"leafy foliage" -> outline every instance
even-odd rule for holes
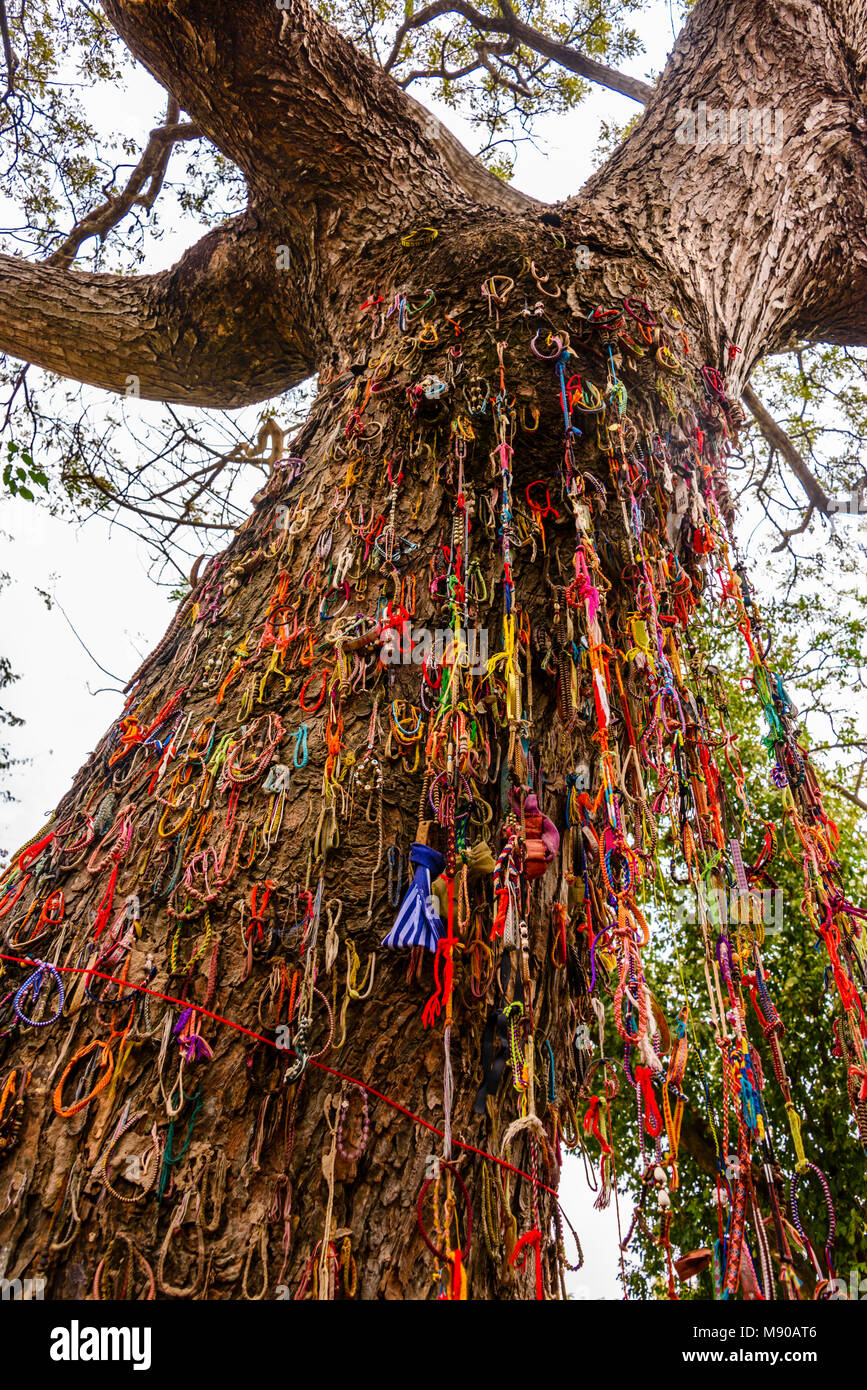
[[[165,95],[142,71],[99,9],[76,0],[30,0],[7,6],[10,42],[14,56],[13,88],[0,107],[0,172],[6,215],[16,219],[0,229],[4,249],[45,256],[51,252],[75,223],[119,186],[134,163],[147,132],[115,129],[124,112],[113,94],[136,88],[153,102],[154,117],[165,104]],[[178,207],[207,223],[219,221],[230,207],[240,205],[244,185],[232,165],[203,143],[195,150],[188,149],[185,176],[170,186],[160,212],[135,207],[125,222],[87,250],[92,269],[135,269],[145,257],[147,247],[164,233]],[[105,120],[109,101],[112,120]]]
[[[769,868],[782,893],[782,930],[768,932],[761,950],[772,1000],[786,1028],[781,1045],[796,1107],[802,1119],[806,1156],[826,1173],[837,1208],[836,1273],[848,1283],[851,1269],[867,1273],[867,1207],[861,1201],[863,1156],[849,1108],[839,1102],[840,1087],[845,1087],[844,1064],[835,1056],[832,1032],[836,997],[823,954],[800,907],[804,874],[798,845],[782,825],[780,794],[771,784],[758,702],[740,686],[745,664],[739,633],[727,630],[717,611],[709,610],[702,623],[701,646],[722,670],[732,726],[738,731],[738,747],[757,818],[774,822],[780,829],[778,855]],[[690,1006],[690,1045],[681,1159],[690,1148],[712,1158],[723,1125],[719,1105],[722,1092],[719,1053],[710,1027],[700,928],[688,920],[680,890],[668,877],[660,877],[653,898],[645,904],[652,935],[644,954],[648,981],[672,1028],[686,998]],[[716,1203],[716,1174],[688,1157],[679,1164],[680,1186],[672,1196],[674,1254],[712,1246],[721,1236]],[[839,861],[844,883],[857,886],[867,878],[867,836],[859,809],[833,792],[833,778],[843,774],[830,763],[825,775],[826,803],[840,831]],[[656,1241],[660,1223],[651,1198],[646,1207],[648,1234],[638,1229],[630,1245],[627,1285],[631,1297],[667,1296],[663,1254]],[[783,1172],[793,1171],[795,1154],[782,1095],[775,1078],[769,1048],[751,1009],[748,1028],[760,1055],[765,1079],[763,1096],[775,1150]],[[625,1084],[611,1110],[618,1169],[637,1199],[640,1188],[633,1175],[645,1171],[639,1151],[634,1096]],[[806,1231],[819,1251],[823,1250],[828,1220],[818,1191],[806,1183],[798,1201]],[[713,1298],[711,1272],[677,1288],[679,1298]],[[809,1297],[814,1277],[802,1256],[796,1261]],[[790,1219],[787,1188],[779,1191],[782,1213]],[[746,859],[756,835],[748,828],[744,839]],[[708,1093],[703,1092],[702,1073],[708,1078]]]
[[[31,456],[26,450],[21,450],[16,442],[9,440],[7,444],[7,460],[1,474],[3,484],[8,490],[11,496],[20,496],[23,500],[34,501],[35,496],[29,483],[47,490],[48,486],[48,475],[35,465]]]
[[[740,529],[755,561],[766,565],[764,606],[778,660],[788,670],[809,735],[812,754],[832,754],[839,765],[831,781],[839,788],[858,778],[867,758],[867,739],[863,725],[865,645],[867,629],[867,594],[862,578],[867,560],[867,511],[854,510],[858,482],[864,478],[863,454],[867,437],[867,352],[825,345],[805,345],[792,353],[766,360],[754,379],[759,394],[800,452],[828,495],[848,508],[827,517],[809,507],[783,461],[754,427],[742,439],[740,456],[729,469],[741,511]]]
[[[588,83],[528,47],[482,27],[485,18],[501,23],[511,10],[536,32],[574,48],[584,55],[614,67],[642,51],[639,38],[627,21],[641,6],[643,0],[524,0],[513,7],[487,0],[475,5],[415,5],[412,0],[380,0],[372,5],[363,0],[327,0],[320,8],[332,24],[389,71],[404,88],[421,87],[421,91],[467,119],[482,136],[481,157],[501,174],[511,173],[516,142],[531,137],[534,120],[540,115],[563,114],[575,109],[590,91]]]

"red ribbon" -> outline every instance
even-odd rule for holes
[[[541,1234],[538,1228],[533,1228],[522,1236],[517,1242],[511,1255],[509,1263],[522,1271],[526,1268],[529,1246],[533,1246],[535,1261],[536,1300],[544,1300],[544,1290],[540,1242]]]

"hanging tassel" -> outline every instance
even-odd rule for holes
[[[494,897],[497,907],[491,933],[491,940],[505,936],[509,915],[509,907],[519,887],[518,871],[514,861],[517,837],[516,827],[507,827],[505,834],[505,843],[496,862],[494,877]],[[515,944],[507,941],[506,944]]]
[[[448,901],[447,913],[448,927],[447,935],[441,938],[437,945],[434,963],[435,991],[426,1004],[422,1014],[423,1027],[429,1027],[435,1023],[444,1004],[447,1012],[447,1023],[451,1022],[451,1001],[454,967],[453,959],[454,937],[454,878],[447,879]],[[441,963],[443,973],[441,978],[440,970]]]
[[[194,1009],[188,1008],[183,1010],[179,1019],[173,1030],[173,1035],[178,1038],[184,1061],[189,1064],[201,1059],[210,1060],[213,1056],[212,1050],[196,1027]]]
[[[468,1283],[466,1271],[462,1258],[461,1249],[456,1249],[451,1256],[452,1270],[450,1301],[466,1301],[468,1297]]]
[[[520,1237],[513,1250],[508,1262],[523,1271],[526,1267],[530,1247],[534,1251],[536,1300],[543,1301],[545,1297],[541,1253],[541,1234],[538,1228],[533,1228]]]

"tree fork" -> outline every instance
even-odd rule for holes
[[[459,1277],[458,1261],[443,1262],[436,1287],[415,1213],[425,1154],[409,1119],[371,1099],[367,1149],[360,1099],[354,1096],[338,1148],[340,1082],[308,1068],[292,1080],[304,1052],[426,1114],[443,1115],[450,1086],[452,1133],[539,1176],[539,1185],[452,1150],[478,1225],[484,1193],[489,1221],[470,1243],[468,1270],[473,1297],[533,1297],[533,1260],[511,1264],[516,1237],[539,1231],[544,1289],[558,1290],[558,1235],[547,1187],[556,1187],[558,1161],[532,1124],[516,1131],[519,1087],[501,1081],[499,1114],[488,1127],[475,1115],[483,1021],[476,1006],[490,935],[457,968],[449,1074],[440,1027],[423,1028],[420,1014],[433,989],[429,964],[379,951],[375,978],[362,973],[397,910],[382,876],[392,836],[414,837],[419,794],[432,791],[392,742],[380,821],[377,776],[385,704],[414,709],[417,671],[342,670],[339,628],[324,610],[334,656],[286,671],[249,668],[270,622],[272,637],[293,578],[325,572],[337,523],[348,530],[352,599],[368,613],[376,540],[387,534],[384,604],[401,605],[401,585],[416,575],[418,617],[442,627],[438,557],[453,540],[457,497],[477,504],[474,544],[492,583],[477,593],[478,618],[498,634],[508,629],[504,587],[513,584],[530,634],[517,660],[533,700],[533,733],[523,734],[524,708],[490,697],[500,723],[485,767],[492,850],[516,787],[540,784],[539,768],[585,763],[594,789],[604,784],[598,684],[553,671],[544,633],[561,623],[575,556],[574,491],[558,502],[564,406],[588,411],[575,461],[603,539],[583,591],[606,592],[604,644],[615,653],[629,642],[636,537],[603,442],[621,418],[616,387],[627,381],[631,412],[651,437],[670,413],[677,450],[691,448],[686,410],[700,411],[705,437],[719,440],[738,423],[730,402],[739,374],[806,322],[839,341],[863,341],[863,228],[842,199],[812,211],[801,194],[808,168],[807,121],[818,93],[836,92],[814,140],[846,155],[845,177],[864,183],[853,45],[830,7],[803,4],[808,38],[822,37],[821,62],[804,64],[805,34],[775,5],[762,53],[751,42],[756,13],[707,0],[697,6],[638,128],[579,196],[549,212],[489,180],[451,138],[431,142],[412,103],[299,2],[282,16],[262,0],[237,12],[194,0],[115,0],[104,7],[126,42],[249,180],[252,209],[160,277],[122,280],[13,263],[0,347],[113,390],[144,356],[147,391],[164,398],[237,404],[283,387],[327,363],[330,376],[302,433],[303,474],[277,469],[249,522],[202,576],[171,639],[141,676],[126,718],[110,731],[55,814],[63,835],[33,858],[34,887],[65,891],[65,928],[45,902],[35,918],[13,900],[29,860],[3,885],[13,944],[27,949],[43,926],[47,961],[62,948],[91,969],[119,900],[139,899],[142,939],[118,924],[132,981],[177,982],[175,993],[239,1021],[289,1028],[295,1061],[169,1006],[151,1011],[108,990],[72,987],[64,1020],[6,1044],[31,1077],[5,1169],[32,1153],[37,1171],[0,1220],[11,1275],[45,1271],[54,1297],[109,1285],[117,1235],[134,1243],[141,1291],[145,1259],[163,1296],[253,1297],[275,1288],[327,1293],[333,1276],[365,1297],[426,1297]],[[539,1124],[569,1095],[591,1104],[572,1044],[591,966],[575,895],[567,899],[576,931],[562,962],[552,913],[563,865],[540,878],[527,920],[527,952],[512,946],[508,992],[522,970],[534,986],[519,1003],[531,1013]],[[191,859],[182,784],[168,794],[181,740],[181,690],[185,736],[201,729],[201,776],[246,720],[290,769],[280,837],[260,862],[250,855],[250,822],[262,819],[263,749],[250,751],[257,791],[236,748],[238,780],[199,804]],[[671,144],[679,102],[734,99],[755,81],[758,95],[785,95],[794,121],[783,151],[737,151],[720,180],[715,153]],[[488,507],[491,444],[524,506],[510,574],[505,576]],[[626,770],[629,723],[643,700],[638,666],[613,697],[611,747],[633,801],[641,806],[640,772]],[[668,314],[663,361],[587,315],[630,299],[634,324]],[[435,378],[459,399],[467,466],[461,476],[448,414],[438,418]],[[434,302],[441,316],[409,354],[399,329]],[[269,256],[284,229],[296,272],[280,290]],[[543,803],[562,829],[568,785],[551,775]],[[585,889],[598,912],[612,869],[599,854]],[[498,439],[479,403],[486,385],[514,437]],[[720,449],[712,450],[705,485],[727,511]],[[663,489],[645,503],[659,545],[669,522]],[[573,280],[578,245],[616,250]],[[678,562],[696,599],[705,583],[703,565],[683,552]],[[325,971],[324,943],[343,903],[338,959]],[[557,383],[554,359],[608,396]],[[279,506],[288,508],[291,550],[274,549]],[[319,609],[308,589],[297,597],[302,633]],[[99,332],[105,311],[118,326],[110,364]],[[95,1200],[106,1158],[121,1194]],[[761,183],[766,204],[742,218],[744,197]],[[176,354],[174,317],[191,330],[193,346]],[[542,1041],[552,1044],[555,1097],[549,1097]],[[152,1160],[143,1115],[161,1112]],[[61,293],[43,346],[36,327]],[[838,269],[847,256],[855,268],[843,297]],[[320,945],[324,962],[315,980],[304,969]],[[186,871],[194,911],[175,896]],[[55,1006],[23,995],[23,1012]],[[718,383],[736,346],[728,392]],[[634,842],[652,854],[638,816]],[[208,873],[228,890],[210,900]],[[80,806],[92,797],[92,839]]]

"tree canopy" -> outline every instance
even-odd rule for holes
[[[380,383],[363,338],[389,291],[407,307],[409,290],[391,285],[403,251],[421,247],[426,274],[462,279],[452,328],[478,311],[461,300],[501,221],[517,244],[522,228],[541,229],[578,272],[555,312],[578,314],[583,271],[588,269],[597,297],[626,302],[638,331],[661,331],[652,310],[622,292],[621,268],[653,294],[682,295],[684,318],[668,303],[664,331],[691,353],[684,320],[703,350],[706,394],[732,443],[722,511],[732,506],[760,602],[753,606],[747,568],[724,596],[737,607],[711,609],[691,635],[690,659],[737,735],[751,802],[735,779],[750,824],[770,826],[787,775],[773,730],[760,726],[760,707],[806,726],[801,736],[840,834],[832,871],[850,885],[864,883],[867,740],[862,713],[865,627],[863,446],[867,435],[867,258],[863,222],[841,194],[848,182],[867,188],[861,96],[867,60],[858,6],[808,3],[799,28],[776,5],[764,40],[739,44],[751,16],[720,0],[700,0],[662,75],[626,76],[617,66],[639,55],[638,1],[436,0],[431,5],[254,0],[241,19],[199,0],[163,4],[157,25],[139,0],[45,0],[37,5],[0,0],[5,77],[0,116],[4,186],[0,311],[4,311],[3,486],[11,502],[116,518],[151,544],[159,570],[196,624],[203,579],[191,561],[245,531],[244,488],[280,463],[290,432],[313,436],[331,410],[362,412]],[[784,932],[768,931],[763,954],[773,983],[757,1014],[779,1013],[795,1106],[836,1190],[851,1192],[860,1160],[856,1125],[827,1080],[848,1057],[832,995],[839,982],[799,913],[806,863],[785,817],[779,844],[750,847],[759,879],[782,893]],[[680,1247],[706,1242],[709,1215],[724,1228],[718,1134],[729,1110],[710,1099],[725,1082],[710,1026],[696,1024],[691,1011],[706,963],[700,935],[681,930],[690,899],[674,866],[675,819],[641,859],[659,858],[641,901],[651,931],[645,966],[670,1027],[679,1017],[692,1052],[681,1145],[697,1161],[678,1198]],[[633,100],[641,116],[605,131],[598,169],[585,187],[548,209],[512,184],[516,148],[552,113],[574,123],[593,83]],[[736,111],[748,96],[789,121],[783,149],[672,147],[678,111],[712,101]],[[632,1292],[671,1275],[642,1206],[657,1179],[626,1106],[612,1106],[610,1132],[622,1176],[640,1203],[630,1248]],[[500,398],[506,401],[504,348],[490,333],[514,290],[558,345],[545,270],[528,254],[485,271],[489,340],[499,350]],[[608,423],[624,418],[618,373],[640,365],[644,351],[621,325],[605,340]],[[98,115],[128,87],[153,104],[153,129],[114,134]],[[865,1215],[855,1201],[838,1238],[855,1268],[867,1261]],[[780,685],[759,702],[742,665],[745,627],[756,669],[772,669]],[[767,1115],[778,1136],[790,1123],[785,1090],[768,1089]],[[425,101],[469,124],[477,149],[467,152]],[[191,231],[179,260],[165,268],[158,249],[181,225]],[[458,229],[463,252],[452,263],[437,240],[439,219]],[[673,420],[667,438],[683,444],[682,412],[657,382],[653,389]],[[780,1066],[771,1032],[759,1033],[757,1052],[768,1077]],[[561,401],[594,412],[563,375]],[[790,1230],[805,1289],[816,1279]],[[601,1058],[603,1041],[586,1038],[582,1066]],[[674,361],[667,337],[652,344],[661,368]],[[615,999],[615,954],[598,969]],[[620,569],[636,568],[627,540]],[[0,689],[13,674],[0,662]]]

